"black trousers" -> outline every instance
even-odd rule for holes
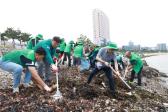
[[[141,86],[141,74],[143,67],[141,67],[141,68],[137,75],[138,81],[138,85]],[[133,82],[135,77],[135,71],[133,69],[131,72],[131,76],[130,81]]]
[[[115,85],[114,80],[112,75],[112,71],[110,67],[104,67],[106,66],[102,67],[101,69],[98,69],[96,66],[89,76],[88,79],[87,83],[90,83],[91,82],[93,77],[100,71],[103,70],[104,71],[107,78],[108,78],[110,88],[114,94],[115,92]]]
[[[71,64],[70,53],[64,52],[64,56],[63,63],[63,65],[65,60],[66,62],[68,57],[68,65],[70,68]]]

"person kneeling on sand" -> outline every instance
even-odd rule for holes
[[[23,81],[25,87],[28,87],[31,80],[31,77],[33,82],[37,83],[37,86],[41,89],[43,89],[49,92],[53,91],[54,87],[48,87],[40,77],[35,67],[36,67],[35,65],[36,61],[40,61],[45,57],[46,53],[44,49],[42,48],[38,48],[38,49],[34,51],[35,50],[30,50],[26,49],[22,50],[14,50],[8,53],[2,57],[0,59],[0,68],[6,71],[11,72],[12,72],[13,76],[13,93],[19,93],[19,88],[21,77],[23,71],[25,72],[24,83]]]

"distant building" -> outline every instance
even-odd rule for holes
[[[141,50],[144,51],[151,51],[153,49],[150,47],[142,47]]]
[[[133,47],[134,45],[135,44],[131,41],[129,41],[128,45],[130,46],[128,47]]]
[[[123,46],[122,45],[122,49],[126,51],[129,51],[130,50],[129,46],[125,46],[127,45]]]
[[[136,51],[140,51],[141,50],[141,46],[139,45],[133,45],[135,44],[131,41],[128,43],[129,44],[122,47],[123,50]]]
[[[133,50],[136,51],[140,51],[141,50],[141,46],[139,45],[134,45],[134,46]]]
[[[93,27],[94,31],[94,43],[98,44],[99,45],[103,45],[108,44],[106,43],[110,41],[109,21],[108,18],[105,14],[105,13],[100,10],[95,9],[94,11],[93,9],[93,25],[94,29]]]
[[[166,43],[159,43],[161,44],[157,44],[157,50],[160,51],[167,51],[167,48]]]

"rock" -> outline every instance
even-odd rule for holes
[[[115,112],[115,109],[112,109],[112,112]]]
[[[76,87],[73,87],[73,94],[76,95]]]
[[[159,71],[158,70],[151,67],[146,66],[144,67],[143,68],[142,72],[143,76],[144,76],[148,78],[156,77],[160,76]]]
[[[147,60],[141,60],[143,61],[143,65],[146,66],[148,66],[147,62],[145,61]]]
[[[106,88],[106,86],[104,82],[102,82],[103,87]]]
[[[168,77],[168,75],[165,73],[159,72],[161,73],[159,73],[161,77]]]
[[[110,101],[108,98],[105,102],[106,107],[108,104],[109,106]]]
[[[125,94],[128,94],[126,95],[132,96],[132,92],[129,92]]]
[[[141,99],[141,97],[137,94],[135,93],[134,95],[139,102]]]
[[[111,107],[108,107],[105,109],[110,110],[111,110]]]
[[[163,103],[163,106],[167,108],[168,108],[168,103]]]
[[[123,109],[123,112],[128,112],[128,110],[127,109]]]

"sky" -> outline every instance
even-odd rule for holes
[[[117,43],[118,46],[127,45],[129,41],[133,41],[135,44],[139,44],[143,46],[147,46],[152,47],[156,46],[157,43],[168,43],[168,0],[0,0],[0,32],[2,32],[8,27],[12,27],[16,29],[20,29],[21,31],[30,33],[34,35],[39,33],[43,35],[45,39],[51,38],[54,36],[59,36],[65,38],[65,41],[74,40],[82,34],[86,35],[88,37],[93,41],[93,18],[92,13],[94,9],[100,9],[108,16],[110,25],[110,35],[111,41]]]

